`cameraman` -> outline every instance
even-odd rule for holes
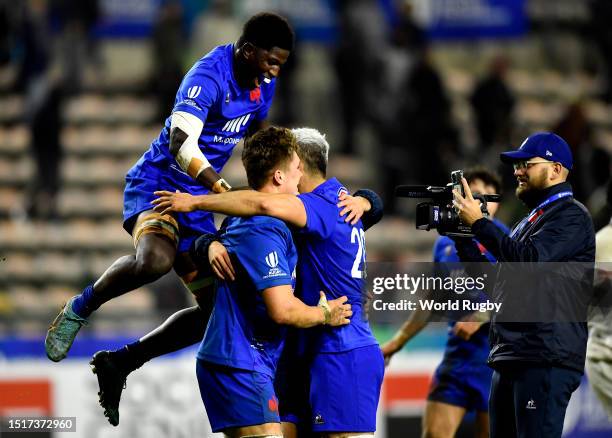
[[[525,323],[498,321],[498,314],[491,319],[489,365],[494,369],[489,405],[491,438],[511,436],[530,437],[561,437],[565,412],[572,393],[579,385],[584,368],[587,333],[587,322],[547,322]],[[513,164],[518,184],[516,195],[532,210],[507,236],[480,212],[480,201],[474,199],[467,182],[463,181],[465,197],[455,190],[453,202],[463,222],[471,226],[476,238],[502,263],[507,262],[574,262],[593,263],[595,255],[595,237],[591,217],[585,207],[573,198],[571,185],[566,181],[573,162],[571,152],[566,142],[556,134],[543,132],[528,137],[517,151],[501,153],[501,162]],[[570,297],[582,305],[572,282],[553,282],[550,278],[542,277],[527,283],[524,276],[516,275],[495,283],[494,296],[502,302],[519,298],[504,292],[522,290],[532,301],[525,303],[535,309],[555,308],[557,297]],[[456,245],[461,261],[481,261],[480,253],[469,239],[456,239]]]
[[[429,392],[423,418],[423,438],[447,438],[454,437],[465,415],[471,411],[476,412],[475,429],[475,437],[489,437],[488,399],[492,372],[486,363],[489,352],[488,338],[489,328],[488,320],[474,321],[474,315],[468,315],[460,320],[449,323],[449,331],[443,359],[436,369]],[[380,347],[387,362],[427,325],[433,315],[427,310],[415,310],[392,339]],[[480,166],[466,171],[465,176],[471,191],[483,194],[500,194],[501,184],[498,176]],[[433,263],[453,263],[459,261],[454,242],[447,236],[440,236],[434,244],[433,255]],[[498,208],[498,203],[488,203],[488,211],[492,219]],[[492,221],[505,233],[509,233],[508,227],[496,219]],[[492,263],[496,261],[482,246],[481,251]]]

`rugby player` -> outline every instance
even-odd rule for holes
[[[304,174],[299,185],[301,195],[260,193],[239,191],[209,196],[193,196],[185,193],[159,192],[155,210],[163,214],[192,211],[198,209],[239,216],[264,215],[276,217],[297,228],[295,235],[298,249],[297,294],[308,305],[317,305],[320,290],[334,299],[346,294],[353,311],[352,323],[339,328],[319,327],[299,332],[301,357],[289,359],[289,368],[298,363],[308,363],[308,394],[310,417],[307,421],[311,431],[330,436],[349,436],[372,435],[376,428],[376,413],[384,371],[384,361],[378,344],[371,331],[362,306],[363,302],[366,254],[364,224],[350,215],[343,219],[339,200],[348,191],[336,178],[326,179],[329,146],[324,136],[314,129],[301,128],[292,130],[299,144]],[[295,424],[302,421],[303,407],[294,405],[294,401],[280,398],[283,421]],[[281,385],[288,384],[297,386],[296,392],[300,395],[302,375],[292,376],[291,369],[282,371],[287,374]],[[279,388],[284,393],[291,394],[291,390]],[[379,216],[367,225],[372,225],[379,220]],[[283,407],[288,401],[291,406]]]
[[[197,356],[197,373],[202,396],[213,431],[232,437],[269,437],[282,436],[277,398],[273,385],[277,362],[280,356],[286,331],[282,324],[303,328],[326,324],[329,328],[348,324],[352,313],[345,295],[327,303],[324,292],[319,292],[319,300],[310,307],[294,296],[295,269],[298,255],[288,226],[281,220],[267,216],[253,216],[248,218],[230,217],[220,237],[221,242],[231,254],[237,268],[235,281],[222,281],[217,285],[215,305]],[[295,194],[302,173],[295,138],[288,129],[271,127],[256,134],[245,142],[243,161],[250,187],[261,193],[276,193]]]
[[[80,328],[87,323],[87,317],[105,302],[159,278],[173,268],[204,308],[210,308],[212,295],[203,293],[205,285],[188,255],[190,244],[202,233],[215,231],[212,214],[201,211],[177,215],[159,214],[151,209],[155,190],[180,190],[198,194],[227,191],[231,187],[219,174],[239,141],[249,132],[254,132],[262,126],[272,102],[276,79],[294,44],[294,33],[288,22],[281,16],[270,13],[260,13],[250,18],[244,25],[242,34],[236,43],[217,47],[197,62],[185,76],[178,90],[174,108],[158,137],[127,175],[124,196],[124,227],[133,237],[135,254],[124,256],[115,261],[99,279],[68,302],[50,326],[45,341],[46,355],[55,362],[65,358]],[[186,313],[192,327],[201,326],[205,320],[196,309]],[[184,337],[185,346],[200,341],[203,326],[190,338]]]
[[[488,339],[489,327],[488,319],[476,320],[482,314],[479,313],[449,324],[449,332],[443,359],[435,371],[427,400],[423,421],[423,437],[434,438],[449,438],[454,437],[465,415],[472,410],[476,412],[475,436],[484,438],[489,436],[488,398],[493,370],[486,365],[489,349]],[[429,311],[416,310],[393,338],[381,347],[387,363],[411,339],[425,327],[431,315]],[[498,177],[485,169],[477,168],[466,171],[465,177],[472,191],[484,194],[500,193],[501,185]],[[446,236],[440,236],[434,244],[433,259],[434,263],[454,263],[459,261],[453,240]],[[499,204],[495,203],[487,203],[491,219],[496,214]],[[495,261],[494,257],[480,244],[481,251],[491,262]],[[508,234],[508,228],[497,219],[493,219],[496,225]]]

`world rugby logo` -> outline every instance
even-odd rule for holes
[[[194,99],[198,97],[201,91],[201,86],[192,86],[187,90],[187,94],[189,98]]]
[[[270,268],[274,268],[278,266],[278,256],[275,250],[274,252],[269,253],[265,258],[266,263]]]

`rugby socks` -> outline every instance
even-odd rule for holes
[[[126,345],[120,349],[110,352],[113,358],[117,367],[121,369],[126,375],[138,368],[139,368],[149,359],[142,359],[145,355],[143,354],[142,347],[139,340],[136,341]]]
[[[203,337],[210,313],[202,311],[197,305],[177,312],[171,316],[160,326],[137,341],[112,352],[113,358],[117,360],[117,365],[128,374],[153,358],[177,351],[200,342]]]
[[[72,303],[72,311],[82,318],[88,318],[92,312],[96,310],[100,305],[100,304],[95,303],[95,295],[93,289],[93,284],[90,284],[83,290],[81,294],[76,297]]]

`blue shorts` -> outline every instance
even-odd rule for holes
[[[174,191],[178,190],[196,195],[209,193],[206,188],[199,184],[194,184],[195,181],[181,170],[176,163],[170,163],[168,159],[157,162],[146,161],[141,158],[128,172],[126,176],[126,184],[124,192],[123,223],[123,228],[131,234],[138,215],[142,212],[153,208],[151,201],[157,198],[153,193],[160,190]],[[213,213],[202,211],[195,211],[188,213],[173,214],[179,225],[179,241],[178,252],[184,252],[188,251],[193,241],[200,235],[204,233],[216,233]]]
[[[311,422],[312,429],[315,433],[330,432],[358,432],[371,433],[376,430],[376,414],[384,373],[384,360],[379,345],[372,345],[338,353],[319,353],[312,359],[310,388]]]
[[[310,410],[308,402],[309,394],[309,382],[310,378],[309,373],[310,362],[305,357],[298,355],[288,336],[280,359],[277,366],[274,384],[275,391],[279,399],[279,410],[281,421],[296,424],[299,429],[304,428],[309,429]]]
[[[243,427],[267,423],[280,423],[278,408],[278,400],[273,389],[273,379],[266,374],[233,368],[215,364],[197,359],[196,371],[201,395],[213,432],[219,432],[229,428]]]
[[[457,361],[443,360],[437,368],[434,374],[431,385],[428,400],[445,403],[456,406],[462,407],[469,411],[473,410],[483,412],[488,412],[488,401],[493,370],[484,363],[474,363],[467,361]]]

